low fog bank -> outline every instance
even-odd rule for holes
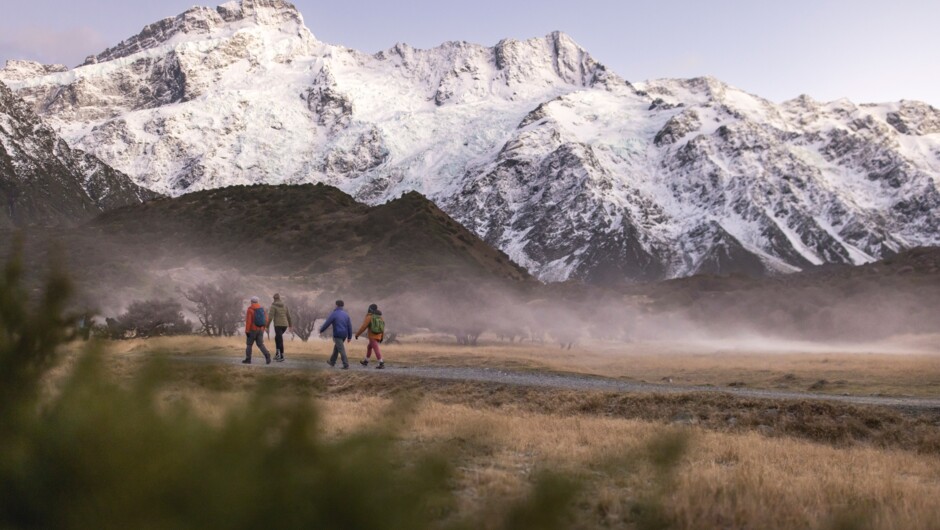
[[[377,303],[384,313],[391,333],[400,337],[429,333],[447,336],[460,343],[475,346],[480,340],[537,341],[568,347],[590,341],[721,341],[753,348],[791,341],[832,344],[863,344],[896,336],[940,333],[940,274],[907,270],[894,274],[885,267],[825,275],[799,275],[783,279],[752,279],[700,277],[637,287],[604,288],[570,283],[541,285],[536,282],[485,278],[476,270],[461,274],[451,269],[415,269],[389,263],[374,276],[369,267],[335,266],[324,271],[313,268],[283,276],[258,271],[229,257],[186,256],[155,246],[129,248],[117,241],[103,242],[93,237],[62,240],[59,251],[44,242],[26,246],[26,263],[37,287],[49,263],[59,263],[75,281],[74,309],[82,311],[101,325],[126,313],[136,302],[159,301],[174,303],[195,332],[206,332],[204,307],[193,301],[198,290],[225,306],[223,328],[239,333],[250,296],[259,296],[266,307],[279,292],[290,308],[301,309],[307,319],[323,319],[332,309],[334,300],[343,299],[356,325],[361,321],[369,304]],[[3,257],[10,255],[11,245],[0,245]],[[278,270],[276,261],[264,270]]]
[[[532,341],[568,347],[590,341],[681,341],[706,343],[720,340],[725,348],[737,347],[768,351],[798,347],[807,352],[816,345],[865,344],[896,336],[940,333],[940,312],[935,310],[940,299],[940,285],[867,285],[845,294],[827,288],[755,289],[717,292],[692,290],[680,293],[651,291],[641,295],[586,286],[560,285],[514,285],[504,282],[460,281],[400,285],[389,295],[362,283],[346,285],[336,277],[306,278],[249,275],[235,269],[189,263],[188,267],[147,271],[144,282],[132,285],[85,290],[87,306],[103,317],[117,318],[134,301],[153,299],[175,300],[199,331],[198,312],[190,294],[198,288],[213,287],[234,297],[239,304],[235,319],[240,327],[250,296],[259,296],[266,307],[278,292],[289,306],[315,320],[325,318],[334,307],[334,301],[342,298],[356,325],[362,320],[369,305],[376,302],[385,315],[390,332],[400,337],[418,334],[443,334],[462,344],[475,345],[481,340]]]

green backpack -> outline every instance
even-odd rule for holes
[[[369,329],[370,333],[375,334],[383,334],[385,329],[385,324],[384,320],[381,315],[373,314],[370,322]]]

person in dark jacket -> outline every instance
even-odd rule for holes
[[[288,329],[292,328],[292,321],[291,314],[288,307],[283,302],[279,294],[274,294],[273,298],[273,302],[269,309],[267,317],[269,326],[273,324],[275,332],[275,339],[276,351],[274,360],[280,362],[284,362],[284,346],[283,335]]]
[[[349,365],[344,342],[346,343],[351,342],[353,334],[351,320],[348,314],[344,309],[344,302],[341,300],[336,300],[336,307],[320,328],[319,333],[324,333],[331,325],[333,328],[333,334],[334,348],[332,354],[328,363],[331,367],[335,365],[338,355],[340,355],[343,363],[343,369],[348,369]]]
[[[241,362],[244,364],[251,364],[252,350],[253,344],[257,344],[264,356],[267,364],[271,364],[271,357],[263,342],[263,337],[266,327],[265,325],[260,326],[255,324],[255,312],[259,310],[264,311],[259,302],[260,300],[256,295],[251,298],[251,305],[248,307],[246,315],[246,327],[245,329],[247,341],[246,348],[246,358]]]
[[[375,303],[369,306],[366,317],[361,327],[355,335],[357,340],[363,333],[368,332],[369,344],[368,342],[366,357],[359,363],[364,366],[368,366],[371,355],[374,352],[378,362],[377,369],[384,369],[385,365],[379,346],[384,337],[384,331],[374,332],[372,330],[378,326],[373,326],[373,319],[385,323],[382,319],[382,313]]]

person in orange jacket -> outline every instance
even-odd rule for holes
[[[356,334],[356,340],[361,335],[368,330],[368,338],[369,340],[366,357],[359,363],[364,366],[368,366],[371,355],[374,350],[378,362],[377,369],[384,369],[384,360],[380,351],[379,343],[384,339],[384,319],[376,304],[371,304],[369,308],[363,324]]]
[[[271,357],[263,342],[263,336],[267,326],[267,321],[264,310],[260,304],[260,299],[256,295],[250,298],[251,303],[247,310],[245,331],[247,340],[246,343],[246,358],[241,362],[244,364],[251,364],[252,350],[253,344],[257,344],[264,356],[267,364],[271,364]]]

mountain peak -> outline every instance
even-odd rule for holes
[[[294,23],[303,24],[303,17],[293,4],[285,0],[232,0],[217,7],[216,10],[226,22],[231,22],[243,20],[251,20],[260,25],[280,25],[286,23]]]
[[[7,60],[2,72],[3,79],[7,81],[19,81],[35,77],[39,77],[53,73],[63,72],[69,70],[66,66],[57,64],[49,65],[27,60],[12,60]]]
[[[586,53],[586,50],[575,41],[575,39],[568,34],[560,30],[555,30],[548,34],[547,34],[545,38],[554,43],[556,47],[568,47]]]
[[[572,38],[564,32],[554,31],[543,37],[521,41],[514,39],[502,39],[495,47],[496,69],[507,72],[509,80],[532,82],[532,72],[541,69],[552,71],[554,75],[570,85],[589,87],[599,84],[605,85],[614,80],[623,83],[620,78],[612,74]]]
[[[304,26],[303,17],[293,4],[284,0],[233,0],[213,8],[196,6],[174,17],[170,17],[144,27],[140,33],[97,55],[88,57],[83,66],[125,57],[162,45],[168,42],[191,40],[192,36],[205,37],[227,29],[235,29],[245,26],[271,26],[275,27],[292,26]]]
[[[314,40],[291,5],[282,0],[245,0],[211,8],[196,8],[156,24],[101,57],[129,57],[9,84],[16,94],[49,120],[76,149],[86,149],[153,190],[175,195],[237,184],[325,182],[374,204],[417,190],[545,280],[650,280],[708,271],[791,271],[822,263],[860,264],[914,245],[940,244],[940,110],[909,102],[864,106],[840,102],[779,105],[710,77],[642,82],[640,92],[609,71],[566,34],[558,31],[525,40],[505,39],[492,47],[456,41],[425,50],[402,44],[374,55]]]

